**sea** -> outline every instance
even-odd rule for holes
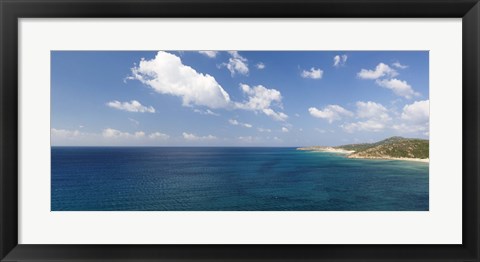
[[[429,163],[392,160],[348,159],[343,154],[322,152],[300,151],[295,148],[263,147],[51,147],[51,211],[58,211],[429,211]]]

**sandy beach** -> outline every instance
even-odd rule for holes
[[[429,163],[429,159],[411,158],[403,158],[385,157],[363,157],[351,156],[347,156],[347,158],[365,159],[370,159],[387,160],[394,160],[409,161],[418,162]]]

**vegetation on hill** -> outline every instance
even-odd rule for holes
[[[429,159],[429,140],[398,137],[393,137],[374,143],[352,144],[339,146],[335,148],[354,151],[356,151],[348,156],[350,158],[410,158]]]

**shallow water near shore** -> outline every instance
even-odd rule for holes
[[[299,151],[294,148],[200,147],[52,147],[51,200],[51,211],[269,211],[427,211],[429,207],[429,164],[425,163],[393,160],[349,159],[341,154],[322,152]]]

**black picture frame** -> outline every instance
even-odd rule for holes
[[[0,110],[0,209],[1,213],[0,230],[0,261],[119,261],[138,261],[149,260],[172,261],[191,261],[195,260],[210,261],[301,261],[305,260],[328,261],[480,261],[479,234],[479,154],[479,75],[480,5],[477,0],[273,0],[135,0],[101,1],[87,0],[0,0],[1,31]],[[291,18],[298,17],[403,18],[462,18],[463,50],[463,72],[462,99],[463,141],[462,208],[463,244],[459,245],[22,245],[18,243],[18,107],[18,18],[69,18],[95,18],[100,17],[115,18],[176,17],[242,17],[249,18],[260,17],[269,18],[280,17]]]

